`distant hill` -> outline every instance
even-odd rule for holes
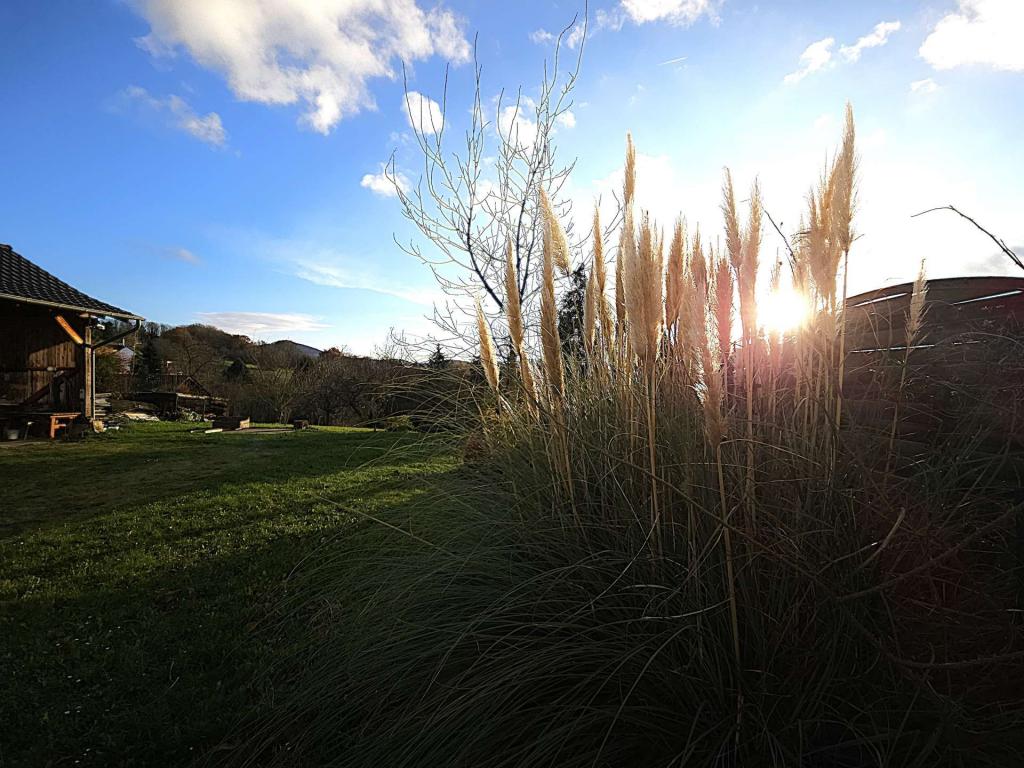
[[[290,354],[300,355],[311,358],[316,358],[321,354],[321,350],[313,347],[289,340],[280,340],[266,345],[284,351]]]

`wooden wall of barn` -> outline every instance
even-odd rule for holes
[[[0,299],[0,402],[17,405],[43,388],[49,388],[59,375],[58,386],[54,387],[59,402],[51,402],[51,391],[31,408],[77,411],[82,408],[84,352],[57,323],[55,316],[60,313],[80,336],[85,336],[86,320],[71,311],[61,312],[45,307]]]

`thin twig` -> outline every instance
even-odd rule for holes
[[[780,237],[785,245],[790,257],[791,264],[795,263],[796,259],[795,253],[788,239],[784,234],[766,209],[762,205],[762,209],[769,221]]]
[[[1024,262],[1006,243],[980,224],[973,218],[950,204],[950,205],[936,207],[925,210],[911,216],[913,218],[936,211],[943,210],[949,210],[957,214],[971,223],[978,229],[989,237],[1014,264],[1024,270]]]

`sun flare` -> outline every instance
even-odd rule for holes
[[[795,330],[804,324],[810,316],[810,307],[806,297],[792,288],[779,288],[763,298],[758,305],[758,323],[768,332],[783,333]]]

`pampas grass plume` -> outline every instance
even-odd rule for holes
[[[476,298],[476,313],[477,325],[480,347],[480,358],[486,379],[492,390],[497,393],[499,389],[499,369],[497,361],[497,356],[492,336],[479,299]]]

